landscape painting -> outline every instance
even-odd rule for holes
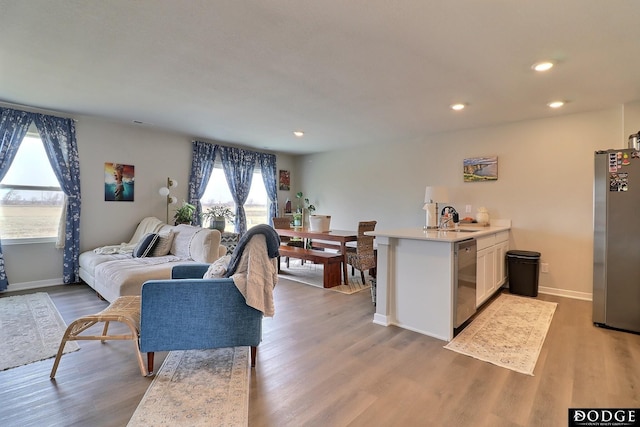
[[[463,164],[464,178],[464,182],[469,182],[490,181],[498,179],[498,163],[497,156],[493,156],[491,157],[479,157],[464,159]]]

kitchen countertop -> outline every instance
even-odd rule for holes
[[[471,224],[465,224],[460,226],[460,230],[469,230],[467,231],[455,231],[454,229],[444,230],[425,230],[422,228],[405,228],[375,231],[364,233],[368,235],[383,237],[435,241],[450,243],[466,240],[470,238],[476,238],[508,230],[510,229],[510,225],[501,225],[479,226]]]

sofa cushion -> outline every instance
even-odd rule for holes
[[[152,250],[151,255],[153,257],[165,256],[165,255],[169,254],[172,244],[174,237],[173,231],[169,231],[166,235],[160,234],[158,235],[158,239],[155,246]]]
[[[136,245],[133,251],[133,257],[137,257],[140,258],[149,256],[154,246],[157,242],[158,238],[158,233],[146,233],[140,240]]]
[[[189,246],[189,258],[197,262],[206,263],[211,263],[218,259],[219,255],[219,250],[221,237],[221,233],[217,230],[213,229],[199,229],[192,237]]]
[[[203,230],[202,228],[184,224],[180,224],[174,227],[174,234],[175,234],[172,245],[171,244],[170,254],[174,255],[182,259],[190,259],[190,244],[193,237],[197,232]]]

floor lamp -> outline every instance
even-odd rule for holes
[[[176,188],[178,184],[176,180],[168,177],[167,179],[167,183],[166,187],[162,187],[158,190],[160,195],[166,197],[166,223],[169,224],[168,217],[169,219],[169,206],[173,204],[177,203],[177,198],[170,195],[170,189]]]

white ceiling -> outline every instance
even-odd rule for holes
[[[0,0],[0,101],[72,114],[93,115],[178,131],[195,137],[264,149],[300,154],[373,144],[383,144],[421,140],[434,133],[607,108],[640,99],[640,0],[347,0]],[[544,76],[531,71],[532,62],[552,58],[559,64]],[[569,102],[561,111],[551,111],[545,104],[558,98]],[[454,102],[469,103],[467,110],[456,113],[447,107]],[[291,135],[294,128],[307,132],[301,140]]]

